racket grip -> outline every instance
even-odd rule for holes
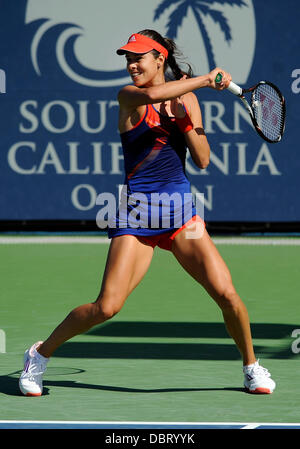
[[[227,89],[232,93],[238,96],[242,95],[242,88],[233,82],[230,82],[230,83]]]
[[[238,85],[231,81],[228,87],[227,88],[230,92],[238,96],[242,95],[242,87],[241,89]],[[223,77],[221,73],[218,73],[215,79],[216,84],[217,83],[219,83],[222,81],[222,77]]]

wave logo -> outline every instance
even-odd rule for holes
[[[206,73],[216,66],[221,66],[230,71],[235,81],[242,84],[246,82],[251,69],[255,48],[255,18],[252,0],[155,0],[141,4],[141,0],[127,0],[123,2],[116,0],[104,1],[100,0],[63,0],[51,0],[28,0],[25,19],[26,23],[36,22],[38,26],[31,44],[31,60],[36,73],[42,77],[43,59],[56,57],[57,63],[64,74],[78,84],[91,87],[105,87],[120,86],[130,82],[125,66],[125,60],[116,54],[115,50],[125,43],[131,34],[145,28],[152,28],[169,37],[174,39],[194,69],[195,74]],[[50,35],[54,42],[53,54],[45,42],[50,41]]]

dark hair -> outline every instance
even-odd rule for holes
[[[183,71],[179,65],[178,60],[183,59],[183,55],[178,49],[174,41],[173,40],[163,36],[159,33],[154,30],[148,29],[137,32],[154,40],[164,47],[168,50],[168,57],[165,62],[165,73],[169,67],[173,75],[166,74],[168,78],[177,80],[182,78],[183,75],[187,75],[189,77],[193,77],[193,72],[191,66],[185,61],[181,61],[188,66],[188,71]],[[157,50],[151,50],[155,57],[158,57],[159,53]]]

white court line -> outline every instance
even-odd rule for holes
[[[28,237],[10,236],[2,236],[0,239],[0,244],[73,244],[107,244],[111,241],[106,237],[94,237],[86,236],[82,237],[78,236],[32,236]],[[290,237],[292,238],[276,238],[272,237],[268,238],[256,237],[229,237],[225,238],[217,237],[212,237],[212,239],[216,245],[269,245],[292,246],[300,246],[300,238]]]
[[[80,237],[74,236],[70,237],[60,236],[53,236],[21,237],[15,236],[17,237],[0,237],[0,244],[106,244],[111,241],[106,237]]]
[[[130,421],[118,421],[114,422],[104,421],[58,421],[42,420],[38,421],[30,420],[0,420],[0,427],[4,428],[5,425],[10,426],[26,426],[30,427],[34,426],[39,427],[55,426],[64,427],[62,426],[82,427],[80,428],[95,426],[93,427],[112,428],[134,428],[138,429],[153,428],[201,428],[216,427],[214,428],[223,427],[229,427],[231,426],[235,428],[239,427],[241,429],[254,429],[261,426],[275,427],[291,427],[300,428],[300,423],[256,423],[234,422],[152,422]]]
[[[248,237],[235,237],[221,238],[215,237],[217,238],[212,238],[215,244],[236,245],[272,245],[295,246],[300,246],[300,238],[290,237],[292,238],[282,238],[280,237],[276,238],[272,237],[268,238],[256,237],[258,238]]]
[[[242,427],[240,428],[242,429],[255,429],[260,425],[262,424],[256,423],[251,423],[246,425]]]

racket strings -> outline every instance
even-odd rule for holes
[[[278,141],[282,136],[284,124],[284,110],[281,97],[273,87],[266,83],[258,85],[253,93],[252,100],[253,111],[255,119],[261,131],[266,137],[272,141]]]

